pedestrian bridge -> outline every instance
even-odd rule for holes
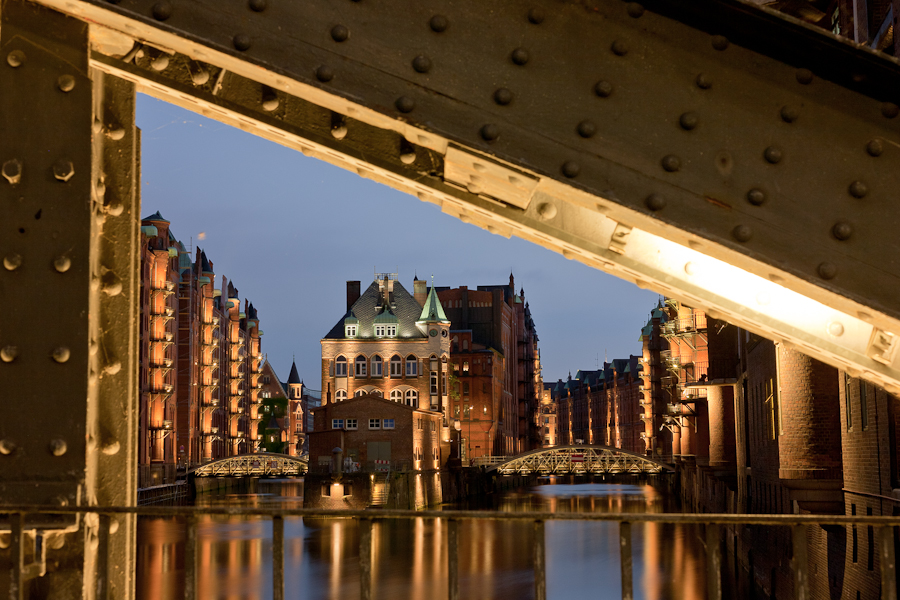
[[[308,458],[304,456],[298,457],[274,453],[256,453],[230,457],[214,461],[193,469],[189,473],[196,477],[264,477],[295,476],[305,474],[308,469]]]
[[[491,462],[479,461],[475,464],[486,464],[488,472],[496,471],[501,474],[524,474],[528,473],[551,474],[618,474],[622,473],[645,474],[656,474],[674,472],[673,466],[622,449],[596,445],[576,445],[537,450],[511,457],[492,457]]]

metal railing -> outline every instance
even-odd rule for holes
[[[795,599],[808,599],[810,579],[807,532],[811,526],[872,526],[877,533],[877,546],[881,568],[881,599],[897,600],[894,530],[900,523],[900,517],[824,515],[690,514],[668,513],[574,513],[469,511],[351,510],[298,509],[230,506],[186,507],[53,507],[25,505],[0,506],[0,528],[10,531],[10,556],[19,563],[10,569],[12,586],[19,590],[35,566],[24,564],[26,531],[35,531],[35,537],[42,534],[32,523],[49,521],[48,516],[72,515],[89,516],[92,522],[99,521],[98,558],[105,569],[97,568],[94,583],[98,600],[108,600],[110,596],[106,581],[110,564],[103,558],[108,555],[110,543],[110,525],[114,515],[181,516],[187,519],[185,554],[185,599],[192,600],[198,597],[197,531],[198,517],[202,515],[245,516],[265,517],[272,520],[272,564],[273,600],[284,600],[284,518],[289,517],[334,517],[358,519],[360,524],[359,567],[361,600],[372,599],[372,577],[373,549],[372,526],[374,521],[426,519],[448,520],[448,599],[459,600],[459,527],[462,520],[520,521],[533,522],[534,538],[532,559],[536,600],[546,600],[546,569],[545,522],[550,521],[602,521],[619,523],[620,568],[622,599],[634,598],[632,532],[633,523],[659,523],[703,526],[705,530],[706,571],[709,600],[721,600],[723,596],[723,527],[758,526],[790,527],[792,535],[792,567]]]

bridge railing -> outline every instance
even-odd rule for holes
[[[751,526],[786,527],[791,528],[792,550],[791,567],[794,574],[794,598],[810,598],[808,547],[808,533],[812,527],[831,526],[851,527],[866,526],[874,529],[881,574],[881,599],[897,600],[897,591],[894,537],[900,522],[900,516],[789,515],[644,513],[576,513],[465,511],[355,510],[294,509],[229,506],[187,507],[55,507],[21,505],[0,507],[0,531],[9,531],[9,556],[19,563],[10,565],[11,590],[24,590],[23,582],[40,571],[40,565],[25,562],[25,541],[39,545],[45,524],[78,518],[97,524],[97,551],[98,561],[93,583],[97,600],[109,600],[108,571],[120,567],[108,559],[112,525],[117,520],[136,516],[179,516],[187,520],[184,599],[197,599],[198,581],[197,531],[198,518],[203,515],[258,516],[272,520],[272,600],[285,600],[284,558],[284,519],[290,517],[333,517],[358,519],[360,526],[359,566],[361,599],[373,598],[373,547],[372,526],[374,521],[428,519],[447,520],[448,599],[459,600],[459,534],[461,521],[524,521],[533,523],[534,540],[532,557],[535,600],[547,600],[545,526],[546,521],[601,521],[618,523],[622,599],[634,598],[632,525],[636,523],[699,525],[705,530],[706,580],[709,600],[721,600],[723,596],[725,530]]]

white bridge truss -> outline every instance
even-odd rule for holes
[[[496,471],[502,474],[525,474],[529,473],[550,474],[616,474],[621,473],[644,474],[656,474],[674,472],[674,468],[670,465],[650,459],[641,455],[610,447],[579,445],[538,450],[509,458],[505,461],[488,467],[487,471]]]
[[[253,477],[276,476],[297,476],[307,473],[308,461],[307,456],[297,457],[274,453],[255,453],[230,457],[214,461],[196,468],[191,472],[197,477]]]

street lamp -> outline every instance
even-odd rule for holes
[[[460,420],[456,419],[453,422],[453,430],[455,431],[456,445],[456,458],[461,460],[461,449],[460,444],[461,428],[461,424]]]

